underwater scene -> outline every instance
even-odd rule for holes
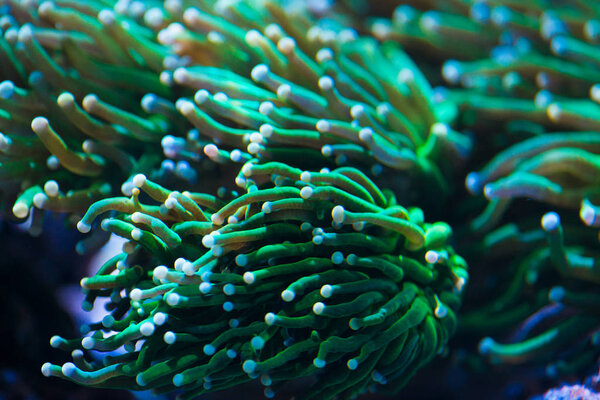
[[[0,0],[0,400],[170,400],[279,399],[308,400],[463,399],[600,400],[600,0]]]

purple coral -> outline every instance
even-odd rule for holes
[[[600,400],[600,394],[582,385],[564,385],[559,388],[551,389],[546,392],[543,398],[545,400]]]

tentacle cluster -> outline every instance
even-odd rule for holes
[[[201,53],[205,58],[161,75],[162,82],[194,90],[193,96],[179,98],[174,106],[211,143],[203,149],[211,160],[222,163],[231,160],[243,162],[252,157],[262,160],[283,161],[302,168],[329,167],[352,165],[376,176],[387,170],[414,172],[429,181],[440,195],[447,192],[444,169],[448,175],[470,152],[470,139],[448,127],[456,112],[452,102],[434,102],[431,88],[422,73],[394,42],[381,45],[371,38],[359,37],[356,31],[325,20],[314,24],[303,15],[283,15],[281,8],[266,2],[263,12],[248,19],[236,14],[237,19],[215,20],[207,7],[189,8],[183,12],[181,22],[171,24],[160,32],[158,39],[173,46],[180,58],[195,60]],[[199,147],[195,142],[169,138],[163,144],[170,153],[188,154]],[[247,26],[254,29],[242,30],[238,26]]]
[[[495,336],[481,340],[479,351],[495,363],[544,365],[550,377],[562,376],[595,364],[599,353],[597,332],[600,322],[595,307],[598,278],[598,236],[593,228],[598,226],[599,155],[598,108],[600,8],[593,2],[548,3],[541,1],[516,2],[499,0],[480,2],[409,2],[398,7],[392,19],[376,19],[370,28],[378,38],[396,40],[411,48],[424,44],[435,49],[435,58],[424,54],[427,63],[437,64],[440,58],[446,59],[440,69],[441,76],[451,87],[434,89],[436,96],[456,102],[459,108],[460,124],[474,132],[473,166],[477,171],[466,175],[466,189],[474,195],[485,196],[489,204],[471,223],[471,231],[479,237],[473,247],[473,258],[490,265],[507,264],[505,269],[495,268],[488,273],[496,280],[495,290],[503,292],[484,306],[467,313],[462,321],[465,332]]]
[[[556,212],[548,212],[541,218],[541,229],[524,230],[514,223],[506,224],[484,237],[482,249],[492,254],[490,260],[501,262],[507,258],[506,252],[510,248],[510,256],[506,270],[497,274],[500,279],[507,279],[501,286],[504,292],[491,302],[464,315],[462,328],[467,332],[489,335],[512,328],[507,340],[495,340],[488,336],[479,343],[479,351],[494,363],[543,365],[547,375],[553,378],[574,373],[593,364],[600,353],[598,345],[598,328],[599,320],[594,308],[597,300],[598,268],[597,234],[572,218],[563,223]]]
[[[452,2],[436,11],[421,11],[438,5],[418,4],[419,9],[406,4],[397,7],[392,20],[374,20],[371,25],[372,32],[384,39],[395,39],[409,46],[414,41],[427,43],[438,49],[435,54],[444,54],[447,59],[441,69],[442,77],[451,85],[460,85],[465,89],[436,89],[436,96],[455,102],[459,106],[462,123],[480,132],[479,145],[489,146],[485,151],[496,155],[481,169],[468,175],[466,179],[467,189],[474,194],[484,194],[490,201],[489,207],[474,224],[475,230],[486,229],[496,224],[512,199],[529,198],[559,207],[580,209],[588,226],[595,217],[590,206],[598,196],[598,110],[598,47],[600,27],[600,11],[596,5],[582,2],[570,5],[548,7],[538,1],[527,1],[520,5],[505,1],[487,2]],[[466,52],[463,43],[458,37],[473,44]],[[463,47],[463,52],[453,48],[450,42]]]
[[[103,264],[97,274],[80,281],[86,296],[83,309],[104,306],[108,314],[81,339],[51,338],[51,345],[71,352],[74,360],[61,366],[45,363],[41,372],[86,385],[166,392],[180,390],[185,399],[260,378],[268,397],[290,380],[311,376],[319,383],[305,393],[306,398],[350,397],[371,388],[396,393],[418,369],[442,351],[454,330],[461,294],[467,280],[466,263],[449,245],[451,229],[445,222],[425,223],[421,209],[400,207],[392,191],[380,189],[374,178],[388,171],[386,186],[396,189],[406,181],[422,181],[440,198],[449,193],[447,179],[470,152],[471,140],[450,127],[457,110],[452,101],[438,101],[423,74],[396,43],[381,44],[343,25],[344,16],[315,10],[290,2],[167,1],[163,2],[94,1],[83,4],[57,0],[52,2],[11,1],[2,18],[5,32],[0,44],[7,79],[0,87],[0,113],[18,122],[1,125],[0,148],[8,176],[0,181],[3,200],[21,220],[33,212],[35,225],[41,210],[67,213],[80,232],[94,234],[77,246],[80,253],[91,252],[112,235],[126,239],[122,251]],[[399,198],[418,201],[418,194],[395,191]],[[97,352],[108,353],[101,362],[91,355]],[[238,191],[221,187],[235,181]]]
[[[68,2],[10,2],[4,17],[3,58],[5,62],[0,109],[6,115],[1,138],[3,201],[16,218],[26,218],[31,208],[80,214],[94,201],[120,192],[129,197],[134,174],[140,172],[160,181],[174,179],[188,189],[203,179],[202,171],[214,170],[216,164],[242,163],[251,158],[292,162],[302,167],[353,165],[377,175],[386,170],[416,172],[444,194],[447,185],[443,173],[468,154],[471,141],[448,126],[457,112],[451,102],[432,102],[431,88],[417,67],[395,43],[380,46],[371,38],[360,38],[356,31],[331,18],[320,20],[303,7],[288,9],[276,2],[265,2],[254,8],[244,2],[230,3],[199,1],[190,6],[178,0],[146,8],[135,2],[96,2],[76,7]]]
[[[315,374],[318,381],[306,394],[306,398],[330,398],[339,394],[346,398],[372,387],[391,392],[397,391],[420,367],[443,350],[455,327],[460,295],[467,278],[465,261],[447,245],[452,230],[444,223],[425,223],[420,208],[405,209],[357,169],[345,167],[334,170],[302,171],[277,162],[261,164],[247,163],[244,167],[246,189],[243,194],[221,191],[221,197],[198,193],[170,191],[141,175],[135,176],[132,198],[112,198],[96,202],[78,225],[89,226],[94,219],[102,219],[100,228],[126,239],[123,252],[108,260],[95,275],[80,282],[87,294],[85,305],[87,309],[104,297],[108,314],[82,339],[52,338],[51,345],[73,352],[73,361],[59,366],[45,363],[42,372],[92,386],[153,389],[160,393],[182,387],[185,399],[260,378],[268,398],[288,380]],[[123,354],[107,356],[102,364],[84,355],[87,350],[109,352],[124,348]],[[147,196],[149,205],[139,199]]]
[[[129,31],[122,27],[128,22],[101,8],[101,2],[76,7],[48,2],[7,1],[1,18],[3,34],[0,41],[2,63],[0,107],[2,114],[0,145],[2,208],[12,209],[13,218],[25,219],[33,208],[58,212],[81,213],[94,201],[116,193],[122,180],[134,172],[150,172],[160,160],[160,152],[149,150],[161,141],[164,131],[173,127],[166,117],[149,114],[139,101],[149,90],[159,96],[171,97],[171,89],[161,83],[158,76],[163,58],[167,57],[170,51],[167,47],[155,46],[152,41],[153,30],[138,24],[128,25]]]

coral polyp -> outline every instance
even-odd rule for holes
[[[275,161],[263,164],[247,162],[242,169],[246,178],[246,190],[241,194],[221,190],[221,196],[167,190],[142,175],[136,175],[132,198],[109,198],[92,205],[80,223],[88,226],[95,218],[102,218],[101,228],[125,239],[124,251],[107,261],[94,276],[82,279],[87,308],[102,298],[109,313],[82,339],[52,338],[52,345],[74,353],[74,360],[60,366],[44,364],[43,373],[98,387],[126,387],[138,390],[151,389],[162,392],[183,388],[182,398],[192,398],[202,393],[221,390],[259,377],[268,398],[289,380],[314,375],[316,382],[303,398],[350,397],[370,389],[396,393],[419,368],[445,349],[448,338],[454,333],[461,292],[467,279],[466,262],[447,245],[452,231],[446,223],[425,223],[421,209],[401,207],[390,192],[383,192],[358,169],[344,167],[330,171],[303,171]],[[87,357],[83,351],[111,352],[124,347],[123,354],[107,356],[102,364]],[[152,200],[149,205],[141,201],[142,194]],[[110,211],[118,213],[104,218]]]

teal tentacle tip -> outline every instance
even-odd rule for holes
[[[541,221],[541,225],[544,230],[548,232],[554,231],[556,229],[560,226],[560,219],[559,215],[555,212],[548,212],[543,216]]]

